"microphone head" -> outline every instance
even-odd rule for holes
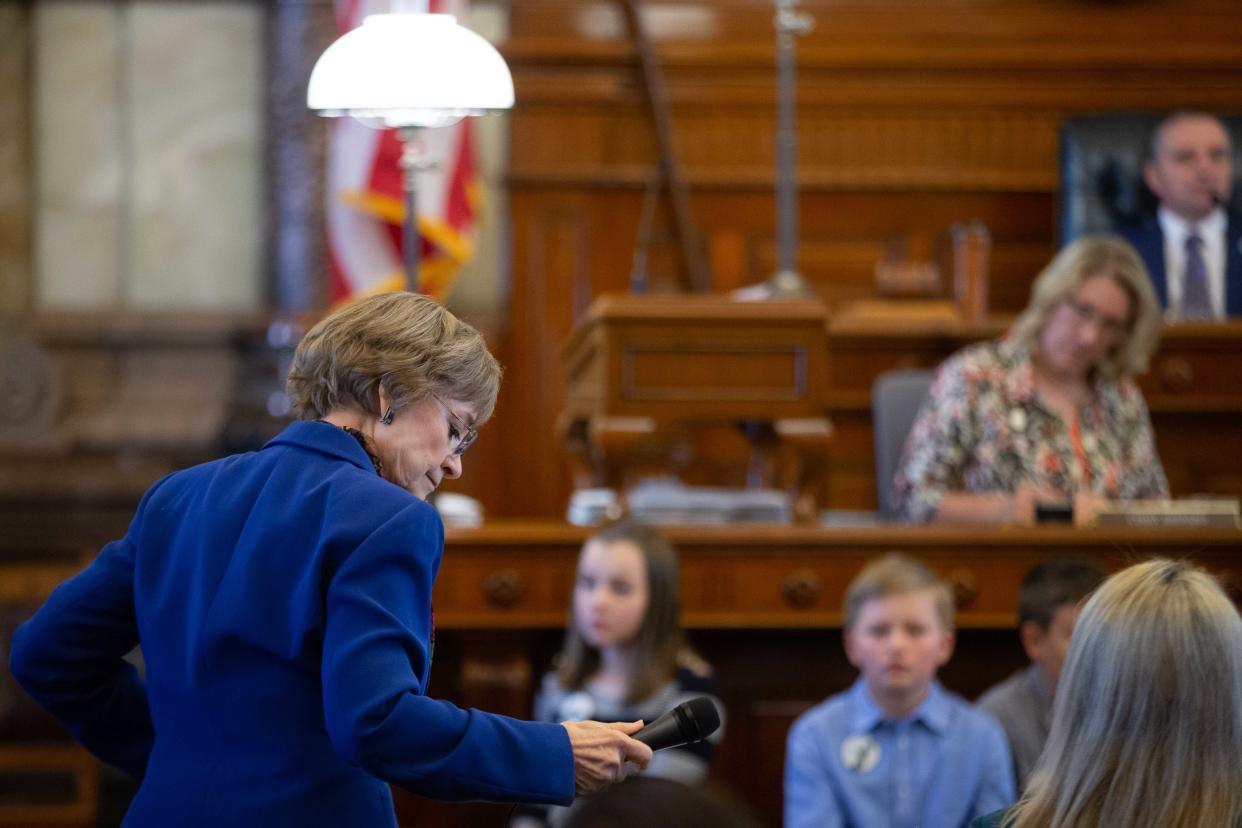
[[[716,731],[720,725],[719,711],[709,697],[696,697],[680,704],[665,713],[633,735],[633,738],[648,745],[654,751],[702,741]]]
[[[696,697],[678,706],[675,710],[684,715],[684,719],[679,716],[682,726],[682,730],[687,742],[701,741],[714,733],[720,727],[720,717],[716,706],[709,697]]]

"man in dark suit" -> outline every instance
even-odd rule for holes
[[[1160,201],[1157,213],[1136,226],[1119,230],[1137,249],[1151,276],[1159,300],[1171,319],[1189,321],[1222,320],[1229,316],[1242,316],[1242,227],[1227,216],[1224,206],[1229,200],[1233,176],[1230,137],[1221,121],[1208,113],[1180,112],[1168,116],[1154,131],[1143,180]]]

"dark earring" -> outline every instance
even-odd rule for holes
[[[380,422],[384,425],[387,426],[392,424],[394,417],[393,409],[389,407],[380,418]]]

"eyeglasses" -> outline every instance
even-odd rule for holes
[[[1065,301],[1079,323],[1084,325],[1094,323],[1098,325],[1102,333],[1114,341],[1122,339],[1127,333],[1129,329],[1129,322],[1104,314],[1092,305],[1072,297],[1068,297]]]
[[[444,407],[449,419],[449,434],[450,442],[457,442],[451,453],[455,456],[461,456],[476,440],[478,436],[477,430],[465,423],[442,398],[432,395]]]

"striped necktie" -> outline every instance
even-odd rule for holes
[[[1212,306],[1209,295],[1207,270],[1202,250],[1203,240],[1197,233],[1193,233],[1186,238],[1186,251],[1181,308],[1181,318],[1186,321],[1207,320],[1214,318]]]

